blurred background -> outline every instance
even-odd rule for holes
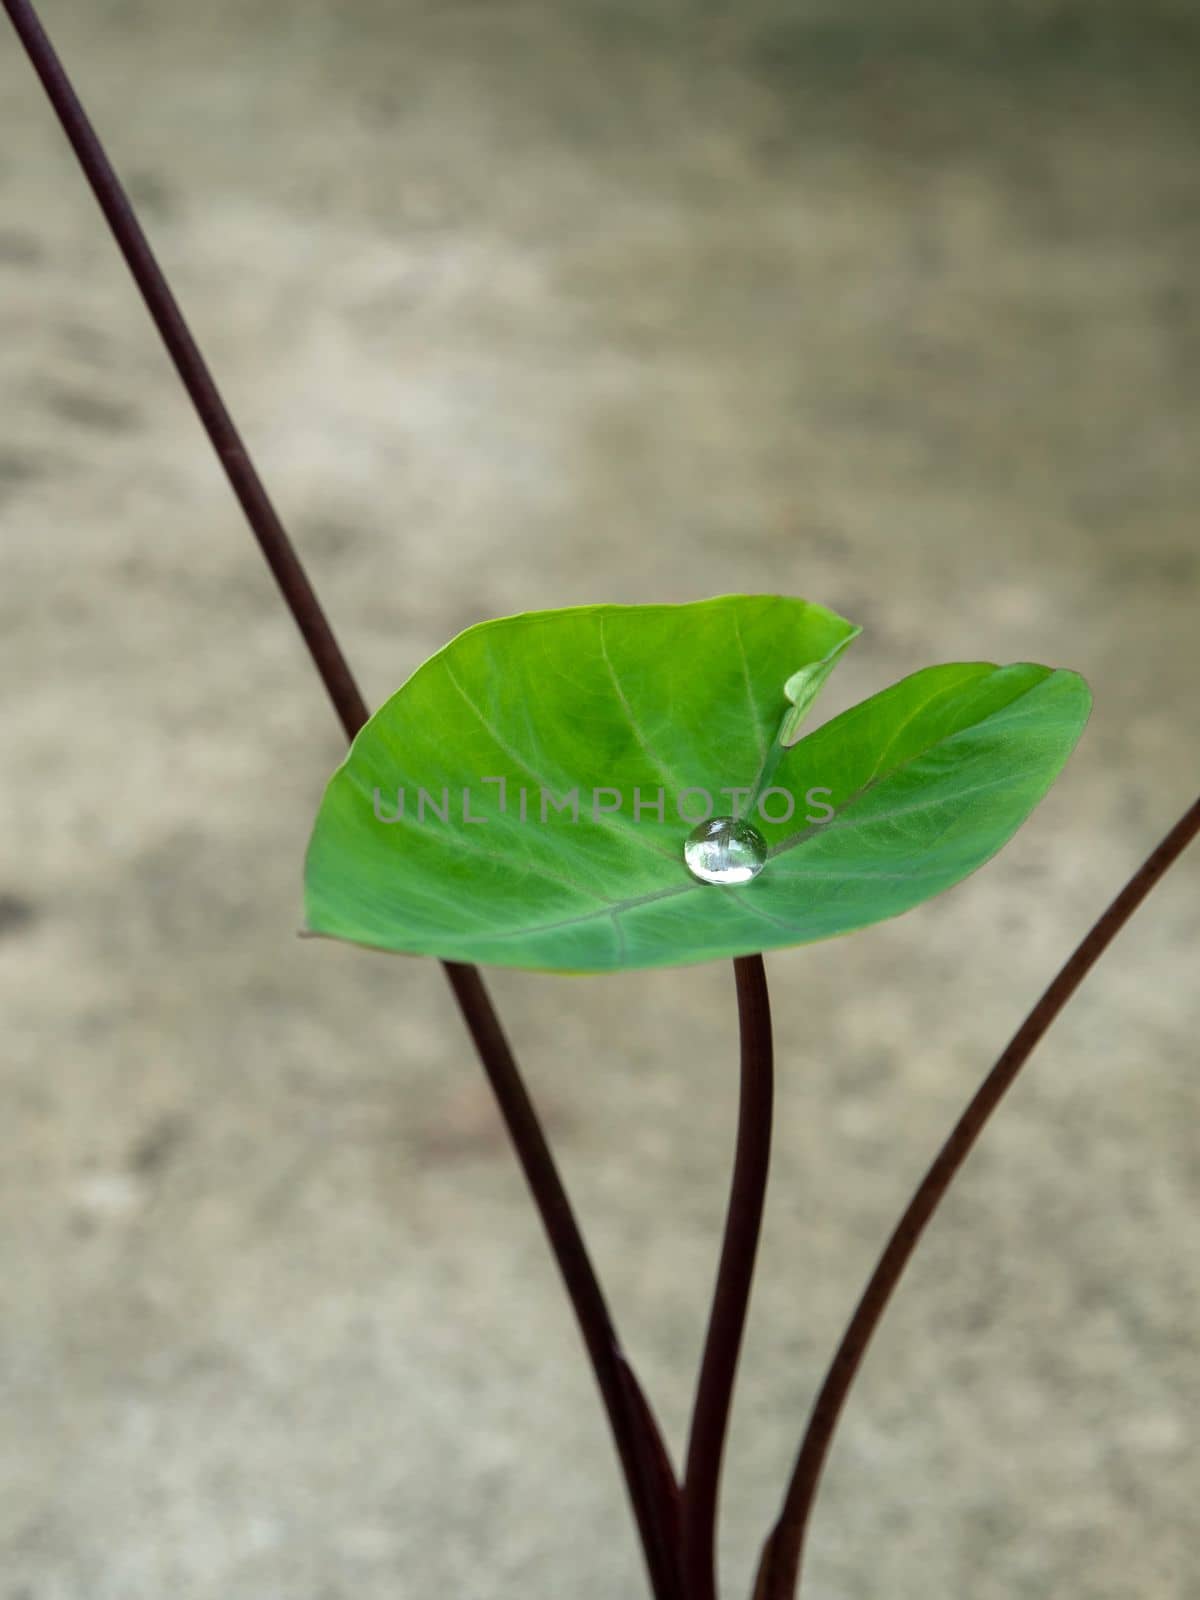
[[[939,901],[854,938],[771,957],[779,1065],[777,1157],[725,1483],[721,1549],[729,1596],[743,1595],[822,1368],[894,1218],[957,1112],[1061,959],[1197,789],[1200,563],[1200,20],[1192,3],[703,0],[433,3],[46,0],[43,13],[135,198],[373,703],[464,625],[523,608],[776,590],[827,602],[867,629],[824,697],[828,714],[935,660],[1029,658],[1084,671],[1097,697],[1092,725],[1054,792],[998,860]],[[5,1600],[613,1599],[645,1592],[605,1424],[537,1222],[437,965],[298,941],[302,849],[341,737],[320,688],[6,22],[0,29],[0,1002],[3,1006],[0,1244],[0,1595]],[[1200,1158],[1196,1139],[1200,861],[1184,859],[1041,1048],[923,1244],[854,1393],[815,1513],[805,1592],[816,1600],[1179,1597],[1196,1593]],[[629,1347],[680,1450],[723,1214],[737,1092],[732,974],[716,967],[581,981],[495,973],[494,990],[546,1119]]]

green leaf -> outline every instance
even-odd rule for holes
[[[782,597],[730,596],[682,606],[599,606],[522,615],[472,627],[430,658],[363,728],[325,792],[307,854],[306,907],[309,931],[383,949],[472,962],[559,971],[594,972],[695,962],[825,939],[903,912],[965,877],[1003,845],[1054,781],[1087,721],[1091,697],[1081,677],[1035,665],[954,664],[919,671],[789,745],[806,710],[858,628],[819,605]],[[751,811],[770,853],[761,875],[738,888],[700,884],[683,865],[683,842],[704,811],[705,790],[719,816]]]

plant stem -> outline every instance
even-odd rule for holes
[[[1055,976],[982,1083],[924,1177],[891,1236],[853,1314],[817,1396],[778,1520],[763,1549],[753,1600],[793,1600],[799,1581],[806,1532],[821,1474],[842,1409],[875,1330],[926,1227],[991,1116],[1035,1048],[1098,959],[1171,866],[1200,832],[1200,802],[1198,798],[1119,892]]]
[[[348,738],[353,739],[370,713],[301,562],[245,446],[127,196],[30,0],[1,0],[70,143],[300,633]],[[652,1463],[668,1459],[649,1407],[619,1349],[606,1307],[548,1147],[483,982],[475,969],[443,963],[465,1022],[478,1049],[538,1205],[594,1365],[653,1576],[664,1568],[661,1547],[671,1514]],[[656,1597],[677,1600],[665,1577],[654,1576]]]
[[[368,716],[366,705],[306,574],[227,409],[212,376],[148,242],[130,202],[33,7],[27,0],[3,0],[4,7],[46,92],[188,394],[319,673],[348,738],[353,738]]]
[[[444,967],[460,1004],[517,1152],[575,1311],[609,1417],[636,1514],[655,1596],[662,1600],[682,1600],[677,1584],[670,1530],[676,1516],[673,1475],[641,1390],[621,1351],[609,1312],[541,1127],[495,1013],[479,1004],[483,986],[476,968],[451,962]]]
[[[687,1600],[717,1600],[716,1530],[719,1482],[737,1366],[749,1301],[768,1179],[773,1105],[773,1047],[768,988],[761,954],[734,960],[740,1031],[740,1099],[735,1161],[717,1279],[695,1397],[683,1485],[681,1543]]]

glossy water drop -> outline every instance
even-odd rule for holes
[[[703,883],[718,885],[735,885],[747,883],[761,872],[766,861],[767,849],[764,839],[752,824],[729,817],[715,817],[698,825],[688,837],[684,846],[685,863],[694,878]]]

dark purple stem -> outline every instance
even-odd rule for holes
[[[675,1565],[669,1531],[675,1516],[667,1483],[674,1487],[667,1456],[641,1390],[618,1344],[608,1309],[541,1127],[495,1012],[483,1005],[482,982],[476,968],[451,962],[444,965],[502,1112],[572,1302],[608,1413],[637,1519],[655,1596],[660,1600],[683,1600],[675,1583]]]
[[[29,0],[1,0],[56,113],[297,626],[349,740],[368,719],[368,709],[306,573],[272,503],[117,176],[35,11]],[[473,968],[443,964],[515,1145],[573,1305],[609,1416],[658,1600],[678,1600],[666,1570],[665,1531],[673,1514],[650,1463],[667,1457],[651,1411],[619,1349],[612,1323],[538,1120],[479,974]]]
[[[122,186],[29,0],[2,0],[6,10],[53,107],[236,496],[319,673],[348,738],[353,738],[368,716],[367,707],[306,574],[227,409]]]
[[[767,1187],[773,1111],[773,1044],[767,980],[761,955],[751,955],[734,960],[740,1026],[740,1097],[735,1161],[717,1279],[695,1397],[683,1485],[681,1547],[687,1600],[717,1600],[717,1518],[720,1475],[738,1360],[747,1313]]]
[[[764,1546],[753,1600],[793,1600],[799,1581],[806,1532],[821,1474],[846,1398],[872,1338],[922,1234],[983,1129],[1030,1055],[1097,960],[1166,872],[1200,832],[1199,798],[1152,852],[1095,923],[1039,999],[981,1085],[926,1174],[897,1225],[852,1316],[818,1394],[787,1491],[780,1517]]]

